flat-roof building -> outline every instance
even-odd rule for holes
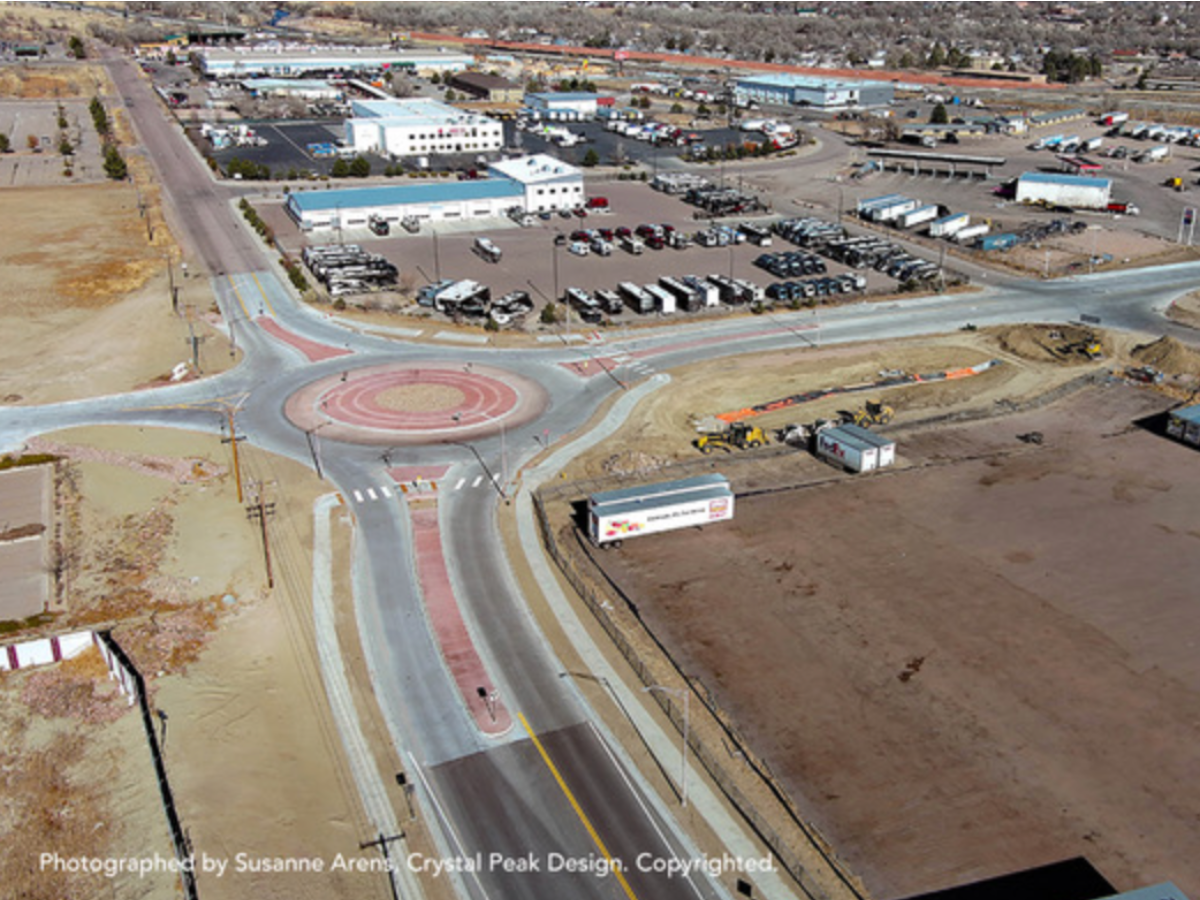
[[[292,191],[285,207],[303,230],[321,230],[329,228],[366,228],[371,216],[377,216],[395,224],[410,216],[425,221],[456,221],[502,217],[515,206],[532,213],[575,208],[584,203],[582,170],[546,155],[537,155],[494,163],[488,169],[489,178],[459,182],[392,185],[334,190]]]
[[[251,76],[300,77],[314,73],[371,72],[392,69],[405,69],[421,72],[456,72],[474,64],[474,57],[465,54],[435,51],[393,50],[386,48],[334,48],[328,47],[296,48],[269,45],[244,49],[211,48],[202,51],[201,62],[205,76],[211,78],[241,78]]]
[[[861,80],[838,80],[779,73],[737,79],[735,86],[735,98],[740,103],[753,102],[783,106],[811,106],[824,108],[856,106],[864,107],[888,105],[894,100],[894,86],[889,82]]]
[[[450,78],[449,84],[452,88],[463,91],[474,98],[494,103],[520,103],[524,95],[524,89],[519,85],[502,77],[485,73],[468,71],[455,74]]]
[[[587,92],[548,92],[525,94],[525,102],[528,107],[535,110],[547,112],[568,112],[575,113],[584,118],[595,117],[599,106],[611,107],[615,105],[615,98]]]
[[[461,110],[437,101],[425,99],[351,101],[351,117],[345,121],[345,143],[357,152],[373,152],[398,157],[405,157],[432,154],[480,153],[502,149],[504,144],[503,125],[497,121],[480,114]]]

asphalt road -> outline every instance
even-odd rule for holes
[[[538,742],[519,725],[500,741],[483,738],[464,708],[429,629],[415,580],[407,513],[402,502],[353,505],[361,538],[355,572],[357,615],[377,697],[396,746],[422,776],[418,789],[424,813],[437,821],[438,846],[449,856],[498,853],[593,860],[607,852],[630,865],[625,882],[586,874],[487,871],[461,874],[457,882],[463,895],[477,898],[728,897],[728,889],[709,879],[666,879],[636,870],[638,854],[666,857],[682,853],[674,828],[612,756],[576,694],[569,690],[512,580],[495,527],[495,493],[445,493],[440,505],[448,562],[468,624],[509,710],[527,717]],[[229,208],[236,189],[216,186],[178,128],[169,124],[132,65],[114,57],[109,65],[148,154],[158,167],[186,244],[212,275],[219,303],[247,353],[245,363],[219,377],[155,391],[37,408],[0,408],[0,437],[8,448],[37,433],[80,424],[127,423],[219,431],[223,404],[239,404],[238,427],[254,445],[308,463],[306,437],[281,414],[285,397],[312,380],[341,370],[395,360],[447,359],[503,366],[542,383],[552,400],[541,420],[505,437],[510,472],[539,450],[534,435],[563,435],[582,426],[601,402],[620,389],[613,378],[579,379],[562,366],[588,351],[560,345],[507,351],[408,344],[354,334],[297,305],[264,263],[263,253]],[[623,342],[655,370],[733,354],[947,332],[966,324],[1075,320],[1083,313],[1101,318],[1103,326],[1193,338],[1158,314],[1172,296],[1195,287],[1200,263],[1116,273],[1050,283],[1007,283],[973,294],[760,316],[658,329]],[[381,449],[344,444],[322,440],[325,475],[346,496],[359,486],[385,480]],[[353,355],[315,364],[266,335],[254,320],[273,319],[299,335],[353,351]],[[392,464],[454,463],[464,472],[478,465],[467,447],[429,446],[397,450]],[[475,442],[476,450],[494,472],[501,468],[501,440],[493,437]]]

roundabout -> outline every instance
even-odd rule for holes
[[[290,422],[308,433],[319,429],[323,438],[358,444],[414,445],[435,444],[482,438],[532,421],[547,409],[550,397],[538,383],[507,370],[491,366],[445,362],[388,364],[347,371],[309,383],[289,397],[284,408]]]

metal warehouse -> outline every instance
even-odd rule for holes
[[[395,68],[426,72],[457,72],[474,64],[474,58],[469,55],[435,51],[397,51],[381,48],[339,49],[329,48],[289,49],[269,46],[245,50],[214,48],[204,50],[201,59],[204,75],[209,78],[240,78],[257,75],[295,77],[317,72],[369,72]]]
[[[855,106],[882,106],[890,104],[894,98],[894,86],[888,82],[822,79],[781,73],[738,79],[735,86],[735,97],[742,103],[752,101],[762,104],[812,106],[825,108]]]
[[[1038,172],[1028,172],[1021,175],[1018,180],[1015,200],[1020,203],[1045,203],[1076,208],[1106,209],[1111,197],[1111,180],[1097,177],[1062,175]]]
[[[345,121],[345,144],[358,152],[373,152],[399,157],[430,154],[477,153],[498,150],[504,146],[503,127],[501,123],[482,115],[464,111],[440,102],[424,99],[399,99],[395,100],[357,100],[351,102],[351,117]]]
[[[548,156],[540,155],[495,163],[489,167],[489,178],[462,182],[394,185],[336,190],[291,192],[285,208],[304,231],[334,228],[365,228],[371,215],[395,223],[409,216],[428,222],[468,220],[503,217],[514,205],[531,212],[579,207],[584,199],[582,174],[579,169]]]
[[[528,108],[544,112],[573,112],[584,118],[596,117],[597,109],[602,106],[610,107],[616,104],[614,98],[586,92],[565,92],[563,93],[531,93],[525,95],[525,101]]]

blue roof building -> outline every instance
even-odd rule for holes
[[[329,190],[293,191],[288,198],[285,208],[303,230],[334,228],[366,228],[372,215],[396,224],[406,217],[427,221],[465,221],[502,217],[515,207],[527,212],[577,208],[584,203],[582,172],[578,168],[544,155],[499,162],[489,167],[489,178],[477,180],[374,186]]]

